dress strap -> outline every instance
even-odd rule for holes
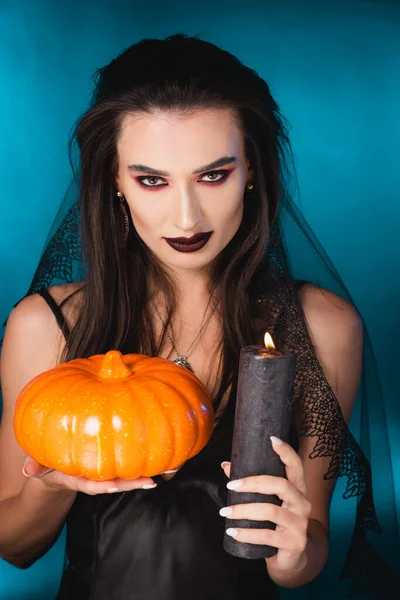
[[[300,291],[298,290],[306,283],[308,282],[305,280],[297,280],[295,281],[296,291]]]
[[[37,293],[46,301],[52,311],[63,334],[66,340],[70,334],[70,330],[62,313],[59,306],[57,304],[54,299],[49,292],[47,288],[41,288]]]

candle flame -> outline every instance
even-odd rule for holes
[[[266,348],[269,349],[275,349],[275,345],[270,334],[267,331],[264,336],[264,343]]]

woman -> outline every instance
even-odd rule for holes
[[[329,506],[335,479],[340,469],[340,443],[332,452],[317,450],[315,435],[328,442],[333,432],[324,428],[324,415],[334,415],[334,435],[345,444],[355,444],[346,427],[358,388],[362,365],[363,325],[355,307],[339,296],[308,283],[294,282],[286,271],[280,238],[278,211],[289,195],[285,186],[286,154],[290,147],[283,120],[266,83],[229,53],[198,39],[176,34],[164,40],[142,40],[99,71],[92,106],[77,124],[76,137],[79,146],[80,196],[85,273],[81,281],[45,288],[24,298],[9,316],[2,354],[3,418],[0,434],[1,514],[0,555],[19,568],[29,566],[53,545],[67,519],[69,568],[65,572],[57,598],[217,599],[278,598],[278,586],[300,587],[319,575],[328,558]],[[114,349],[169,358],[193,369],[213,397],[217,420],[211,440],[201,453],[173,472],[131,480],[96,482],[51,471],[24,455],[14,439],[12,423],[15,400],[22,387],[37,374],[65,361]],[[290,444],[267,439],[286,466],[287,479],[263,475],[244,479],[237,490],[279,495],[283,505],[242,504],[229,511],[226,504],[239,352],[242,346],[261,342],[267,328],[281,347],[291,348],[297,355],[293,434]],[[238,541],[275,546],[279,550],[272,558],[249,561],[231,556],[222,549],[224,517],[273,521],[277,530],[257,529],[231,531]],[[325,398],[325,402],[316,411],[314,400]]]

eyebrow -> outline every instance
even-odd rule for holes
[[[192,172],[194,174],[202,173],[202,172],[220,167],[225,165],[234,163],[237,161],[237,157],[233,156],[226,156],[218,159],[207,165],[205,165],[197,169]],[[151,173],[158,176],[168,176],[171,174],[166,171],[159,170],[145,165],[139,164],[128,165],[128,170],[137,171],[145,173]]]

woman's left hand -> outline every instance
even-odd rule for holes
[[[230,519],[244,519],[261,521],[265,520],[276,523],[276,529],[236,529],[237,534],[233,536],[236,540],[248,543],[268,545],[278,548],[278,552],[274,556],[266,558],[267,570],[271,569],[275,572],[287,573],[298,569],[305,565],[306,555],[308,522],[311,511],[311,504],[307,497],[307,493],[304,475],[303,464],[300,457],[289,444],[282,442],[281,444],[273,443],[273,448],[285,465],[287,479],[281,477],[264,475],[242,478],[240,487],[235,487],[233,481],[227,484],[228,488],[238,492],[255,492],[263,494],[276,494],[283,502],[282,507],[269,503],[259,503],[239,504],[225,508],[233,509],[229,515],[222,508],[220,514]],[[230,462],[223,462],[222,467],[226,475],[230,478]]]

